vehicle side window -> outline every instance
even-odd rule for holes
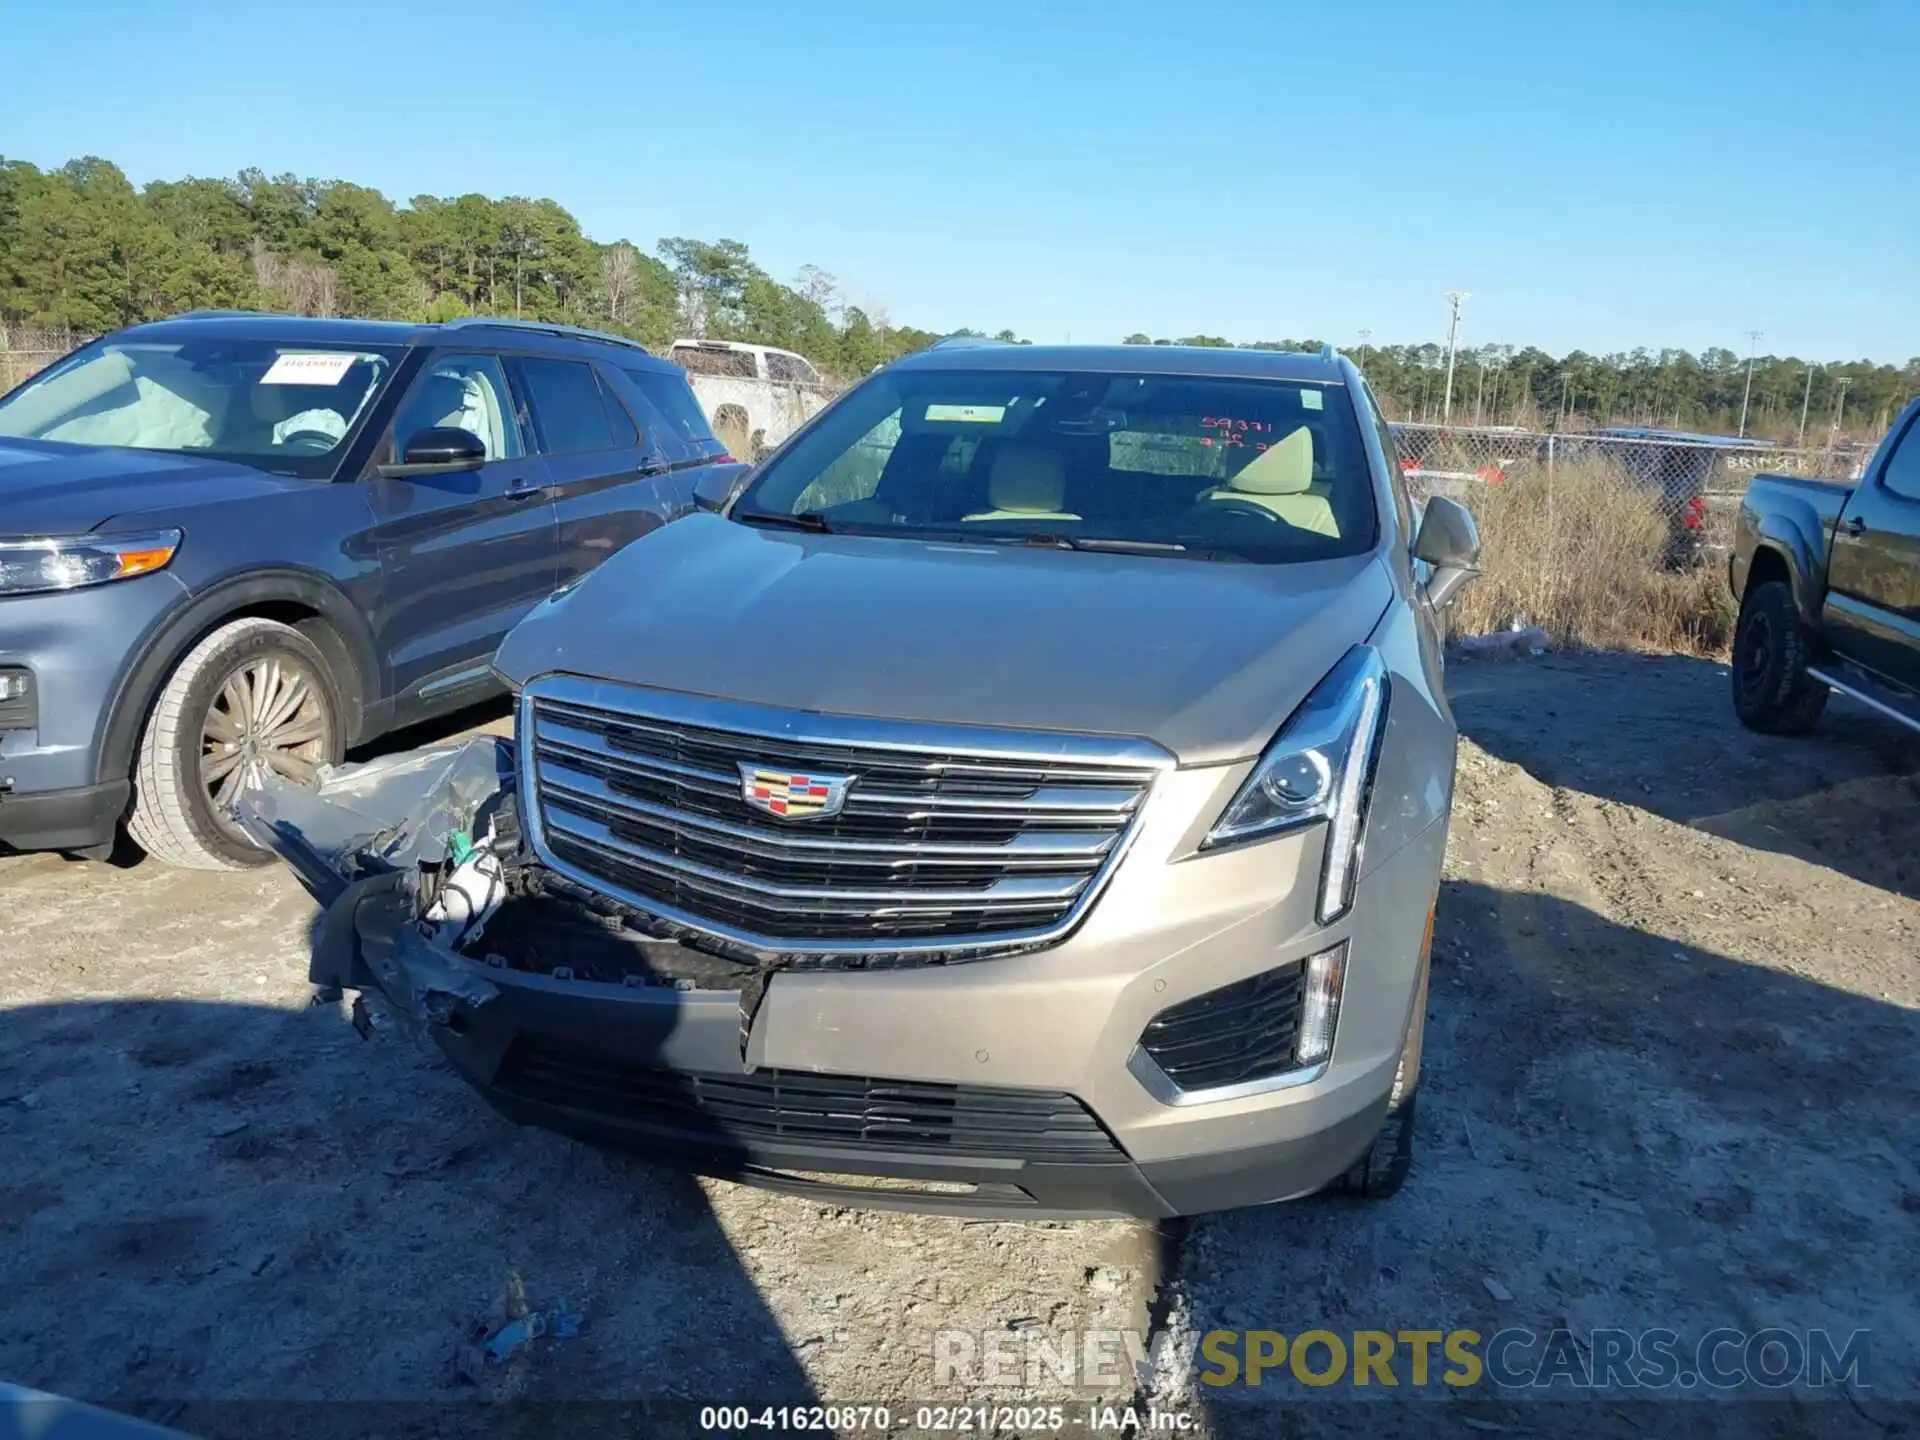
[[[1367,421],[1374,427],[1384,457],[1388,465],[1389,481],[1404,540],[1410,548],[1413,541],[1415,524],[1404,473],[1401,468],[1393,434],[1368,386],[1361,390]]]
[[[798,382],[804,378],[794,357],[776,352],[768,352],[766,359],[769,379],[775,382],[784,383]]]
[[[1910,423],[1886,462],[1882,474],[1882,482],[1889,491],[1905,499],[1920,500],[1920,419]]]
[[[721,448],[683,374],[624,367],[623,374],[652,414],[642,416],[649,434],[671,461],[711,457]]]
[[[544,454],[557,455],[613,449],[616,445],[616,431],[591,366],[580,362],[522,357],[518,364],[526,385],[541,450]]]
[[[403,456],[410,439],[421,430],[438,426],[465,430],[483,441],[488,462],[518,458],[525,452],[512,397],[500,357],[490,355],[446,354],[433,357],[415,381],[396,412],[393,428],[394,456]]]
[[[604,376],[596,373],[595,378],[598,385],[617,448],[640,448],[642,444],[641,431],[625,405]]]

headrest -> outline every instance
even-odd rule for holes
[[[459,415],[467,407],[468,385],[464,378],[456,375],[434,374],[425,379],[412,408],[418,425],[440,425]]]
[[[1229,481],[1227,489],[1247,494],[1284,495],[1307,493],[1312,485],[1314,457],[1313,433],[1310,427],[1301,426],[1260,454]]]
[[[1025,446],[1009,446],[996,457],[989,476],[989,499],[996,510],[1018,513],[1049,514],[1060,511],[1065,497],[1064,469],[1060,455],[1055,451]]]

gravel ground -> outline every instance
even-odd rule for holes
[[[247,1433],[223,1401],[721,1400],[854,1401],[970,1398],[934,1377],[934,1330],[1054,1337],[1155,1323],[1177,1348],[1208,1331],[1669,1327],[1690,1342],[1715,1327],[1872,1330],[1870,1385],[1815,1411],[1824,1432],[1914,1422],[1920,1367],[1913,1256],[1920,1253],[1920,745],[1839,702],[1812,738],[1764,741],[1733,726],[1720,667],[1691,660],[1592,657],[1455,665],[1451,682],[1463,729],[1455,826],[1438,926],[1417,1165],[1403,1196],[1368,1208],[1324,1201],[1202,1218],[1170,1236],[1119,1223],[1003,1225],[852,1212],[670,1173],[497,1120],[431,1055],[391,1030],[362,1041],[336,1006],[311,1006],[303,972],[312,905],[280,871],[208,876],[33,856],[0,858],[0,1377],[163,1417],[200,1433]],[[1381,1394],[1279,1380],[1215,1391],[1176,1364],[1149,1389],[1233,1438],[1379,1427],[1377,1405],[1279,1406]],[[1419,1421],[1462,1418],[1475,1430],[1648,1429],[1636,1412],[1523,1408],[1433,1384]],[[475,1343],[521,1307],[577,1313],[581,1328],[491,1367]],[[1132,1379],[1076,1389],[1043,1373],[1034,1386],[971,1396],[1001,1401],[1132,1396]],[[1690,1424],[1747,1434],[1730,1408],[1687,1406]],[[478,1412],[438,1412],[440,1434],[479,1429]],[[318,1407],[275,1417],[283,1434],[322,1423]]]

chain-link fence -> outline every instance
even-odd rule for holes
[[[1628,429],[1546,434],[1503,428],[1468,428],[1402,424],[1394,427],[1402,467],[1416,495],[1444,494],[1468,504],[1479,520],[1483,541],[1483,578],[1465,594],[1457,624],[1466,631],[1538,624],[1557,642],[1603,645],[1655,644],[1718,649],[1731,619],[1723,565],[1744,491],[1753,474],[1771,472],[1849,480],[1857,477],[1873,450],[1852,444],[1801,450],[1748,439]]]
[[[56,329],[52,330],[12,326],[0,321],[0,393],[5,393],[62,357],[88,338]]]

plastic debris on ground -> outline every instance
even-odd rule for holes
[[[571,1339],[579,1334],[583,1321],[579,1313],[556,1307],[546,1311],[536,1311],[507,1322],[486,1341],[482,1348],[488,1364],[496,1367],[504,1364],[533,1341],[544,1338],[558,1340]]]
[[[1542,628],[1535,626],[1523,626],[1486,635],[1453,637],[1451,644],[1461,653],[1476,655],[1510,654],[1536,657],[1547,649],[1547,636]]]

